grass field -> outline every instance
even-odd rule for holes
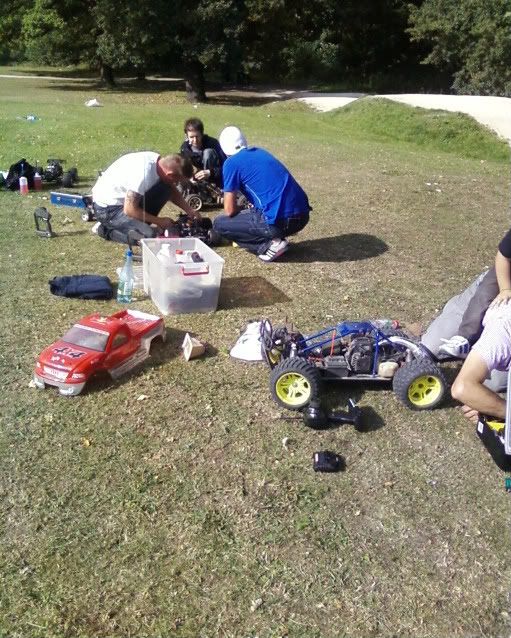
[[[115,277],[124,249],[93,236],[74,210],[51,208],[57,237],[47,241],[34,236],[33,209],[47,204],[47,194],[0,192],[1,327],[0,470],[1,486],[0,635],[12,638],[142,636],[225,637],[509,636],[510,630],[510,570],[509,498],[504,489],[504,478],[452,401],[437,411],[417,414],[400,406],[390,390],[360,385],[332,385],[324,394],[329,407],[343,407],[350,395],[361,403],[372,430],[362,434],[349,427],[319,432],[306,429],[299,421],[287,420],[269,397],[266,368],[232,360],[227,353],[247,320],[267,316],[277,323],[289,316],[303,332],[342,319],[389,317],[426,324],[447,299],[491,263],[499,240],[509,226],[509,148],[465,116],[418,110],[383,101],[359,102],[341,111],[318,115],[293,102],[252,107],[214,104],[192,109],[176,91],[101,91],[86,84],[12,79],[0,83],[0,169],[24,156],[31,162],[61,156],[82,175],[78,190],[87,191],[98,172],[120,154],[137,149],[178,150],[184,118],[197,114],[214,136],[228,123],[242,126],[250,141],[277,153],[303,184],[314,208],[310,225],[295,239],[287,257],[269,266],[233,246],[218,248],[225,262],[218,313],[167,317],[168,340],[143,367],[116,382],[98,383],[74,400],[29,388],[35,357],[76,319],[98,309],[107,314],[120,308],[114,301],[97,303],[51,297],[47,281],[55,276],[91,272]],[[318,449],[331,449],[345,456],[346,472],[319,476],[312,471],[311,455]],[[179,352],[186,330],[209,342],[209,356],[186,363]],[[82,103],[97,96],[104,108],[88,109]],[[150,299],[139,299],[134,307],[154,312]],[[32,123],[17,118],[30,112],[41,119]]]

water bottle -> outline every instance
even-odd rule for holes
[[[401,326],[397,320],[385,319],[378,319],[371,322],[381,331],[390,330],[396,330]]]
[[[22,175],[19,179],[19,184],[20,194],[23,195],[27,195],[28,193],[28,181],[27,177],[23,176]]]
[[[130,303],[132,300],[132,293],[134,280],[133,267],[133,254],[130,248],[125,252],[125,262],[120,275],[119,279],[117,295],[117,301],[121,303]]]
[[[170,244],[163,244],[157,254],[157,258],[165,267],[169,267],[174,265],[174,261],[172,257]]]
[[[36,171],[34,175],[34,190],[39,191],[43,190],[42,189],[42,179],[40,174]]]

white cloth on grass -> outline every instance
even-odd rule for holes
[[[261,321],[253,321],[248,323],[247,327],[241,335],[231,350],[230,355],[234,358],[246,361],[263,361],[261,338]]]

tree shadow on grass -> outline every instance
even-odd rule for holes
[[[99,175],[97,171],[94,175],[82,175],[77,167],[79,174],[79,180],[74,183],[72,187],[65,187],[61,184],[55,182],[43,183],[41,191],[46,193],[57,192],[64,192],[70,194],[75,194],[81,190],[86,184],[93,183],[98,179]],[[73,166],[72,162],[64,161],[64,173]]]
[[[212,105],[227,106],[246,106],[251,107],[256,106],[260,106],[271,103],[283,101],[281,97],[276,96],[260,95],[249,93],[245,94],[233,92],[224,92],[220,93],[208,94],[208,99],[207,103]]]
[[[272,305],[276,303],[283,303],[291,300],[282,291],[262,277],[253,276],[255,277],[235,277],[222,279],[219,297],[219,310],[227,310],[239,307],[247,307],[252,308]]]
[[[279,261],[284,262],[302,263],[319,262],[332,262],[355,261],[372,258],[388,251],[388,245],[378,237],[362,233],[350,233],[332,237],[328,237],[291,243],[289,252],[282,256]]]
[[[58,90],[73,92],[95,91],[99,93],[121,93],[140,94],[163,93],[181,91],[185,90],[184,81],[179,79],[166,81],[149,80],[121,79],[112,87],[107,86],[99,80],[84,79],[83,81],[66,82],[65,77],[60,80],[54,80],[51,87]]]
[[[185,85],[184,80],[178,79],[153,80],[119,79],[114,86],[109,87],[97,80],[89,78],[81,80],[67,81],[65,77],[61,79],[52,81],[51,88],[58,90],[72,92],[96,92],[100,94],[118,93],[143,94],[157,94],[175,92],[185,92]],[[293,97],[293,95],[280,95],[263,88],[259,89],[255,88],[246,89],[242,88],[215,87],[212,89],[206,88],[207,104],[227,106],[260,106],[265,104],[287,100]]]

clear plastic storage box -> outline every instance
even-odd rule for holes
[[[152,299],[162,314],[206,313],[215,311],[217,307],[224,260],[202,241],[196,238],[164,238],[162,239],[142,239],[142,245],[144,290]]]

